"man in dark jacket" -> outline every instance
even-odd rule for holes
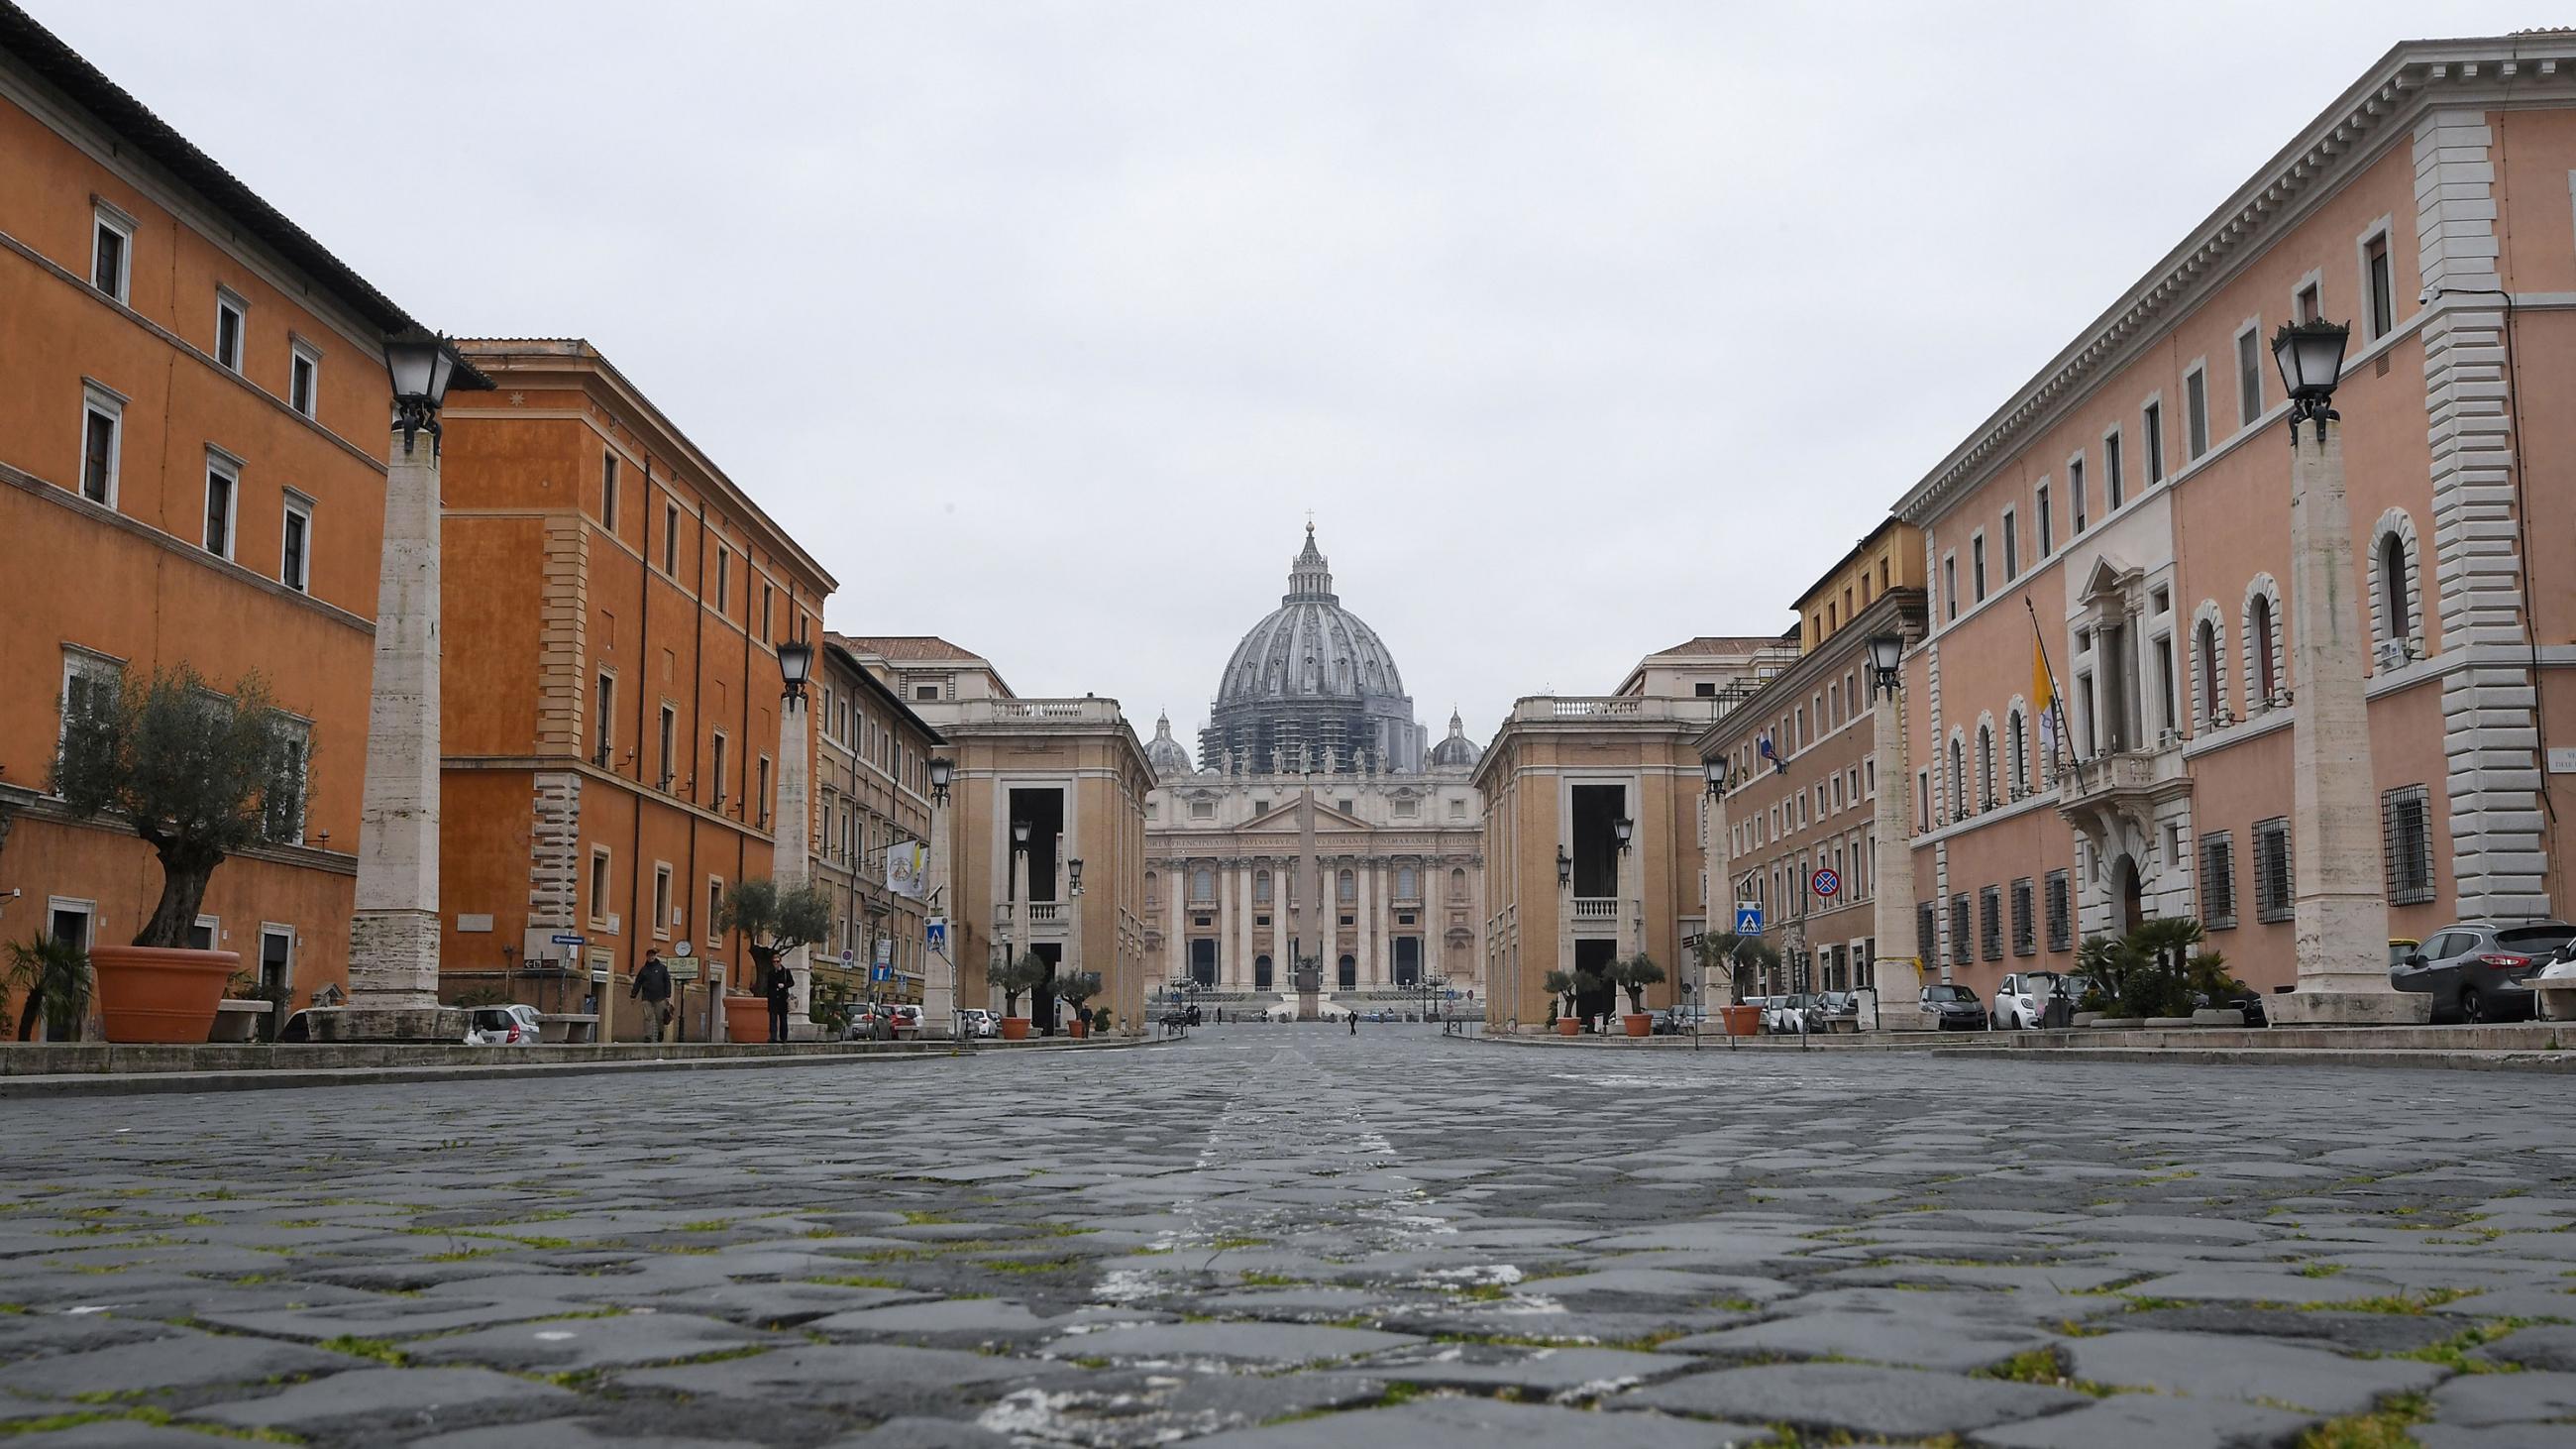
[[[773,961],[766,978],[765,985],[768,1005],[769,1039],[771,1043],[785,1043],[788,1039],[788,1019],[794,984],[794,975],[782,958]]]
[[[643,1001],[648,1040],[663,1041],[668,1026],[673,983],[669,970],[656,949],[648,949],[647,955],[630,988],[630,998]]]

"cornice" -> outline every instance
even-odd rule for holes
[[[2060,413],[2200,304],[2206,296],[2394,144],[2411,137],[2412,121],[2435,106],[2519,104],[2576,99],[2576,30],[2517,36],[2401,43],[2389,52],[2140,280],[1898,501],[1891,512],[1907,523],[1924,525]]]

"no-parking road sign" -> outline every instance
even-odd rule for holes
[[[1812,889],[1817,896],[1830,897],[1839,893],[1840,883],[1838,873],[1829,868],[1815,870],[1811,878]]]

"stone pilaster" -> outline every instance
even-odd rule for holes
[[[588,558],[587,523],[577,512],[548,516],[543,544],[538,642],[536,746],[539,754],[586,757],[589,749],[583,731],[587,661],[586,643]]]
[[[522,945],[522,960],[564,959],[579,965],[579,952],[553,944],[552,936],[578,932],[579,843],[582,776],[575,771],[541,771],[534,774],[527,928]]]
[[[463,1034],[464,1013],[439,1007],[440,565],[441,500],[435,435],[419,435],[408,452],[397,429],[389,451],[350,962],[351,1006],[317,1025],[317,1034],[336,1039],[450,1039]]]
[[[2511,405],[2495,221],[2493,131],[2482,111],[2438,111],[2419,122],[2414,139],[2420,266],[2433,298],[2423,331],[2438,606],[2443,652],[2486,646],[2529,647],[2528,612],[2521,585],[2511,434]],[[2510,920],[2551,915],[2546,885],[2536,693],[2529,669],[2506,656],[2444,675],[2445,751],[2457,918]]]
[[[2350,584],[2353,565],[2340,424],[2311,424],[2294,431],[2291,514],[2293,642],[2297,716],[2293,722],[2294,933],[2299,986],[2271,1006],[2274,1019],[2290,1024],[2384,1024],[2427,1020],[2431,997],[2392,991],[2386,976],[2386,911],[2363,665],[2365,643]]]
[[[1876,852],[1873,862],[1873,919],[1879,954],[1873,965],[1873,981],[1878,994],[1880,1023],[1894,1030],[1921,1026],[1919,1006],[1922,972],[1916,937],[1917,892],[1910,847],[1912,774],[1907,756],[1904,716],[1905,695],[1901,688],[1894,694],[1873,697],[1873,744],[1877,782],[1875,805]]]

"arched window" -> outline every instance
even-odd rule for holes
[[[1339,873],[1338,882],[1338,899],[1344,903],[1354,902],[1356,898],[1356,880],[1352,871],[1344,870]]]
[[[1198,901],[1212,901],[1215,896],[1215,884],[1213,871],[1206,868],[1199,868],[1192,877],[1192,899]]]
[[[1994,733],[1991,724],[1980,724],[1978,740],[1978,801],[1980,809],[1992,809],[1996,801],[1995,784],[1995,754]]]
[[[2279,693],[2273,606],[2269,594],[2257,594],[2250,605],[2248,613],[2248,645],[2252,652],[2256,693],[2267,704]]]
[[[1955,734],[1950,742],[1949,778],[1948,782],[1951,811],[1954,819],[1964,818],[1966,810],[1965,794],[1966,778],[1964,740]]]
[[[1418,891],[1418,875],[1414,868],[1407,866],[1398,868],[1396,893],[1399,898],[1408,900],[1416,898]]]
[[[2016,796],[2027,793],[2029,787],[2028,754],[2024,716],[2016,708],[2008,716],[2007,768],[2010,785]]]
[[[1467,894],[1467,877],[1463,868],[1453,868],[1450,878],[1450,894],[1453,899],[1464,900]]]
[[[2222,687],[2223,671],[2219,655],[2218,622],[2205,617],[2199,624],[2195,634],[2195,665],[2199,686],[2199,721],[2204,727],[2217,718],[2222,708]]]
[[[2383,536],[2380,547],[2379,565],[2382,609],[2388,643],[2401,646],[2415,634],[2409,585],[2411,571],[2405,539],[2393,530]]]
[[[1259,904],[1271,904],[1273,887],[1271,873],[1265,869],[1257,872],[1255,878],[1255,901]]]
[[[1145,874],[1145,894],[1149,907],[1157,903],[1158,897],[1158,875],[1152,871]]]

